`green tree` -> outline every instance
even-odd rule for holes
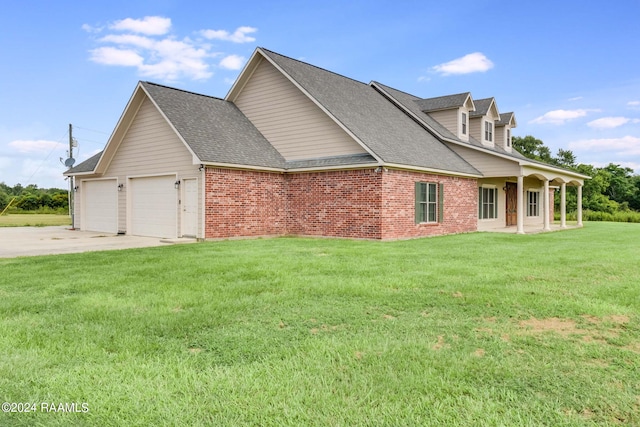
[[[551,163],[552,161],[551,153],[548,147],[546,147],[542,141],[530,135],[523,137],[518,137],[516,136],[512,137],[512,147],[514,148],[526,157],[535,160]]]
[[[633,169],[611,163],[604,168],[609,174],[609,184],[604,193],[611,199],[621,204],[625,204],[625,206],[629,206],[634,199],[635,195],[638,190],[632,178]]]

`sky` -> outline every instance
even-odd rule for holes
[[[592,1],[557,0],[515,1],[375,1],[286,1],[96,0],[89,1],[9,0],[3,3],[0,25],[0,183],[66,188],[63,161],[69,157],[69,124],[73,124],[73,156],[79,163],[104,148],[140,79],[199,93],[224,98],[256,47],[262,47],[366,83],[373,80],[423,98],[470,92],[474,99],[495,97],[499,112],[514,112],[517,123],[513,136],[531,135],[543,141],[555,155],[558,149],[572,150],[578,162],[602,166],[613,163],[640,171],[640,0]]]

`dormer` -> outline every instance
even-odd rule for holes
[[[458,94],[417,100],[416,102],[422,111],[427,114],[446,128],[461,140],[468,142],[469,138],[469,113],[475,109],[474,103],[469,92]]]
[[[474,101],[476,109],[470,113],[470,136],[486,146],[491,147],[495,146],[495,123],[500,120],[500,115],[494,98],[487,98]]]
[[[512,147],[511,140],[512,138],[511,129],[517,127],[517,123],[513,112],[506,113],[500,114],[500,119],[496,122],[495,127],[495,145],[502,148],[508,152],[512,152]]]

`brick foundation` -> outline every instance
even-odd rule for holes
[[[395,170],[376,172],[372,169],[285,174],[207,168],[205,190],[205,238],[221,238],[275,235],[296,235],[380,239],[398,239],[477,231],[477,180]],[[444,185],[444,213],[442,222],[434,224],[415,224],[415,198],[414,189],[416,181],[433,182]]]

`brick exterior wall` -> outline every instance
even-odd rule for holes
[[[353,170],[310,173],[304,173],[287,175],[288,217],[288,233],[296,235],[325,236],[376,239],[381,239],[381,189],[382,175],[372,170]]]
[[[378,239],[388,240],[477,231],[477,180],[404,171],[389,170],[377,173],[374,169],[285,174],[207,168],[205,187],[205,238],[248,237],[270,235],[298,235]],[[415,185],[417,181],[444,184],[444,209],[443,222],[434,224],[415,224]]]
[[[231,237],[278,235],[286,234],[286,202],[284,175],[275,173],[206,168],[205,177],[205,238],[224,238]]]
[[[382,239],[398,239],[459,233],[477,231],[477,202],[478,184],[476,179],[471,179],[405,171],[390,170],[383,173]],[[442,222],[415,224],[415,182],[426,182],[443,184],[444,205]]]

